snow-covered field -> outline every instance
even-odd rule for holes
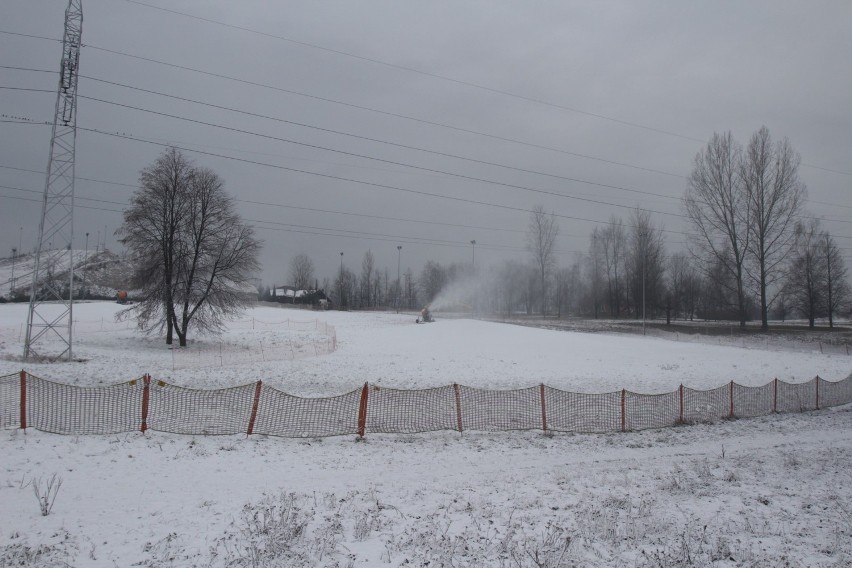
[[[261,437],[190,437],[159,433],[74,437],[10,430],[0,433],[0,566],[611,566],[747,565],[847,566],[852,557],[852,408],[843,407],[798,415],[781,415],[627,434],[545,436],[540,432],[386,435],[299,440]],[[110,384],[147,374],[177,385],[212,389],[260,380],[301,397],[349,392],[366,381],[383,386],[419,388],[457,383],[484,388],[517,388],[543,383],[565,390],[602,393],[623,388],[648,393],[672,391],[681,383],[694,388],[712,388],[733,380],[744,385],[761,385],[776,377],[793,383],[819,376],[837,381],[852,371],[852,357],[679,343],[653,338],[554,331],[467,320],[446,320],[415,326],[412,314],[313,312],[261,306],[250,311],[221,338],[200,338],[196,344],[271,345],[315,332],[282,323],[288,320],[335,326],[338,350],[330,354],[231,366],[173,369],[172,353],[158,340],[142,337],[111,319],[120,306],[108,303],[75,304],[76,331],[74,363],[34,364],[20,362],[25,305],[0,305],[0,375],[26,369],[39,377],[82,385]],[[42,516],[32,488],[55,473],[63,481],[50,516]]]

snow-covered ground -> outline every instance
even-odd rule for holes
[[[797,415],[784,415],[625,434],[544,436],[541,432],[368,435],[362,443],[351,437],[298,440],[261,437],[190,437],[159,433],[74,437],[9,430],[0,433],[0,566],[439,566],[625,566],[737,565],[847,566],[852,557],[852,408],[844,407]],[[267,345],[315,335],[323,323],[336,328],[337,350],[332,353],[231,366],[173,369],[172,353],[157,339],[140,337],[125,325],[113,323],[115,303],[76,304],[75,363],[32,364],[20,362],[25,305],[0,305],[0,375],[25,369],[43,378],[83,385],[110,384],[147,374],[181,386],[211,388],[262,381],[301,397],[349,392],[366,381],[384,386],[419,388],[457,383],[484,388],[514,388],[543,383],[565,390],[607,392],[623,388],[648,393],[671,391],[682,383],[693,388],[712,388],[732,380],[745,385],[761,385],[774,378],[800,383],[817,375],[839,381],[852,370],[852,357],[679,343],[655,338],[554,331],[467,320],[446,320],[415,326],[413,314],[314,312],[274,307],[255,307],[220,338],[200,338],[195,345]],[[50,516],[42,517],[32,487],[55,473],[63,481]]]

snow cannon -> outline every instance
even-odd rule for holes
[[[128,300],[128,295],[126,291],[122,290],[117,292],[117,303],[120,304],[126,304]]]
[[[421,311],[421,316],[416,319],[416,323],[431,323],[435,321],[428,306],[424,306],[424,307]]]

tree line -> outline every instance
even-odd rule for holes
[[[554,214],[537,205],[531,212],[526,234],[527,261],[511,260],[490,268],[461,263],[445,265],[429,260],[416,276],[409,268],[400,279],[390,278],[387,269],[377,269],[372,251],[365,252],[358,275],[343,264],[332,282],[325,278],[323,287],[338,307],[349,309],[398,306],[409,309],[428,304],[450,289],[457,308],[508,316],[515,314],[620,318],[646,318],[732,320],[742,325],[757,319],[766,330],[770,320],[802,316],[813,328],[816,318],[827,318],[831,328],[837,315],[850,315],[850,291],[847,268],[833,236],[805,211],[806,189],[798,174],[800,159],[788,140],[774,141],[765,126],[754,133],[745,148],[738,144],[730,133],[715,134],[696,155],[683,198],[683,209],[689,222],[686,251],[667,252],[663,228],[654,222],[652,214],[638,207],[625,219],[615,216],[591,231],[587,254],[578,255],[566,264],[557,262],[559,225]],[[299,254],[291,267],[292,281],[298,282],[307,257]]]

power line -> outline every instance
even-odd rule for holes
[[[187,13],[160,7],[135,0],[127,0],[128,2],[166,12],[255,34],[330,53],[425,76],[480,90],[579,114],[657,133],[698,142],[705,142],[692,137],[669,131],[571,107],[554,103],[541,99],[518,94],[508,91],[417,69],[347,52],[264,32]]]
[[[508,188],[597,204],[628,209],[636,209],[631,206],[575,196],[547,190],[481,178],[427,167],[350,152],[251,131],[171,114],[126,104],[78,94],[79,98],[148,113],[169,118],[263,138],[331,152],[354,157],[451,176],[470,181],[485,183]],[[685,218],[683,214],[660,211],[639,207],[642,209],[656,214]],[[599,186],[625,190],[625,188],[592,182],[583,182]]]
[[[106,132],[101,130],[78,127],[78,130],[140,142],[158,146],[173,147],[179,150],[245,163],[257,165],[334,180],[349,182],[376,188],[420,195],[458,202],[460,202],[525,213],[532,213],[532,210],[523,208],[497,204],[454,196],[450,196],[373,182],[366,181],[304,170],[242,158],[193,149],[159,142],[152,141],[125,134]],[[553,213],[555,217],[579,221],[584,221],[599,224],[614,224],[611,222]],[[668,233],[686,235],[683,231],[662,230]]]
[[[379,139],[343,131],[336,130],[257,113],[235,108],[178,96],[88,76],[81,75],[82,78],[173,99],[254,117],[353,138],[431,154],[520,172],[535,174],[552,178],[647,195],[670,199],[680,200],[679,198],[657,193],[611,185],[534,170],[463,156],[446,152]]]
[[[298,141],[190,118],[80,94],[79,98],[153,114],[160,116],[273,140],[345,155],[459,178],[514,189],[615,207],[631,209],[635,207],[556,192],[472,176],[366,155]],[[544,176],[617,190],[679,200],[679,198],[618,186],[508,166],[500,164],[383,141],[317,127],[306,126],[330,132],[436,154],[487,165],[501,167],[528,173],[535,173]],[[304,126],[305,125],[252,113],[177,97],[173,97],[178,99],[273,120]],[[8,89],[24,91],[53,93],[46,89],[9,87],[0,86],[0,89]],[[683,214],[640,208],[656,214],[685,218]],[[138,90],[150,92],[143,89]]]
[[[296,91],[176,64],[84,43],[83,47],[108,53],[228,80],[330,103],[430,125],[489,138],[578,157],[669,176],[685,178],[683,175],[573,152],[553,147],[523,141],[456,126],[390,112]],[[841,175],[852,176],[852,173],[802,162],[802,166],[821,170]],[[62,41],[57,39],[36,35],[0,30],[0,33],[50,41]],[[706,141],[696,138],[647,126],[651,130],[703,143]],[[246,29],[255,33],[299,43],[298,41]],[[588,115],[620,122],[618,119],[588,113]],[[433,76],[462,84],[466,83],[438,75]],[[525,97],[497,90],[493,92],[524,98]],[[580,113],[585,111],[552,105],[556,107]],[[172,11],[159,7],[135,2],[139,4],[165,11]],[[200,19],[204,18],[178,12],[174,13]],[[335,51],[328,48],[304,44],[313,47],[330,51]],[[400,67],[411,71],[431,75],[426,72]],[[548,105],[551,103],[529,99],[534,102]],[[220,25],[231,26],[230,24],[209,20]],[[376,63],[392,66],[391,64],[375,60]],[[339,52],[346,55],[369,60],[355,55]],[[471,83],[470,86],[490,90]],[[636,124],[624,122],[629,125],[643,127]]]
[[[175,10],[165,8],[136,0],[127,0],[128,2],[153,9],[266,37],[283,41],[297,45],[363,61],[436,79],[545,106],[575,113],[635,128],[646,130],[660,134],[698,142],[704,144],[706,140],[683,134],[655,127],[584,110],[551,102],[543,99],[522,95],[517,93],[443,75],[407,66],[391,63],[386,61],[303,41],[221,21]],[[852,173],[806,164],[801,164],[809,167],[852,177]]]
[[[514,189],[625,209],[639,209],[653,213],[687,219],[686,215],[640,207],[636,207],[535,188],[472,176],[401,162],[336,149],[260,133],[170,114],[83,95],[79,95],[81,98],[184,121],[302,146],[419,170]],[[317,127],[320,130],[417,150],[477,163],[530,173],[617,190],[654,196],[680,201],[680,198],[629,188],[531,170],[445,153],[403,145]],[[280,119],[211,104],[213,107],[272,120]],[[206,103],[180,97],[175,98],[207,106]],[[302,124],[281,119],[282,122],[306,126]],[[838,220],[836,222],[852,224],[852,221]],[[801,218],[813,218],[810,216],[797,216]]]

